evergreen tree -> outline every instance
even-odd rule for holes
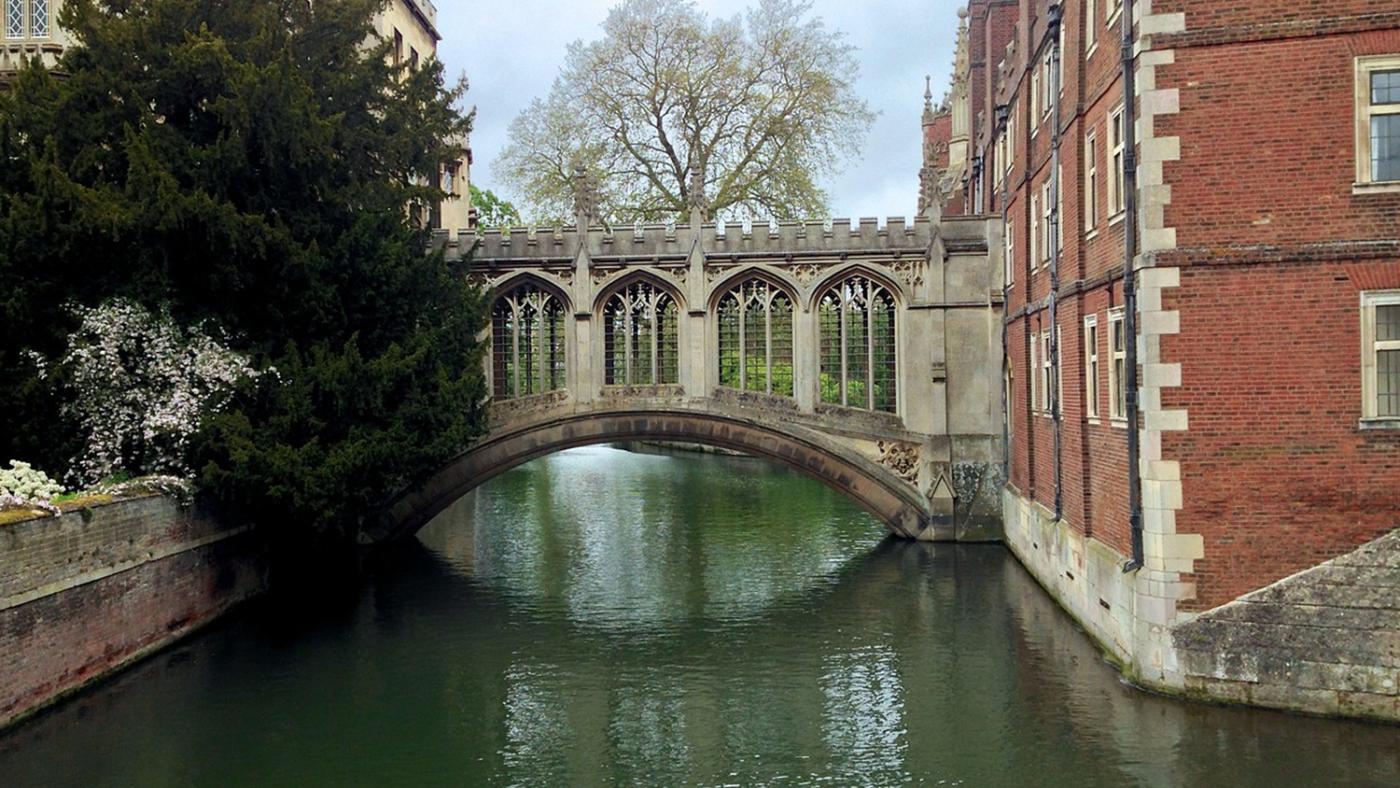
[[[252,518],[349,535],[396,491],[421,480],[468,444],[483,422],[480,332],[485,308],[457,265],[425,252],[428,236],[413,218],[439,196],[433,173],[471,123],[457,108],[466,84],[445,85],[441,64],[393,67],[371,29],[376,0],[68,0],[59,21],[79,43],[65,52],[56,77],[35,64],[22,72],[0,102],[0,452],[54,466],[73,449],[53,396],[58,381],[38,378],[29,352],[55,355],[75,322],[65,303],[95,304],[118,295],[170,309],[180,320],[220,325],[257,366],[277,368],[204,425],[195,458],[203,490]]]

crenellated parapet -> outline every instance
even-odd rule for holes
[[[934,224],[928,217],[883,219],[872,218],[793,222],[706,222],[696,229],[686,224],[643,224],[621,227],[593,226],[581,234],[575,226],[534,228],[522,227],[487,229],[454,237],[444,230],[434,234],[434,244],[447,247],[449,258],[459,257],[476,243],[474,259],[496,263],[518,263],[574,260],[584,248],[591,259],[647,259],[689,255],[697,242],[705,255],[739,255],[775,258],[851,254],[896,253],[900,255],[923,254],[935,238]]]

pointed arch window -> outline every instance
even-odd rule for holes
[[[751,279],[740,284],[726,294],[719,302],[719,355],[720,385],[729,388],[789,397],[793,396],[793,299],[785,291],[761,279]]]
[[[877,411],[896,412],[896,363],[895,300],[893,294],[877,282],[865,276],[853,275],[833,285],[822,294],[818,302],[821,358],[820,381],[822,402]]]
[[[672,385],[679,383],[679,343],[678,338],[679,308],[674,298],[664,290],[646,281],[638,281],[618,291],[607,300],[603,310],[605,354],[604,365],[606,385]]]
[[[492,311],[492,373],[494,398],[504,400],[549,392],[566,387],[565,336],[565,310],[560,298],[532,284],[524,284],[497,298]]]

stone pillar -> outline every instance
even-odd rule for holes
[[[795,307],[793,325],[794,388],[795,399],[800,410],[804,412],[813,412],[820,399],[820,364],[819,329],[816,310]]]

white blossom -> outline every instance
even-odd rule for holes
[[[61,495],[64,491],[61,485],[51,479],[43,472],[33,468],[29,463],[11,459],[9,468],[0,468],[0,510],[17,509],[42,510],[56,515],[60,512],[51,500],[56,496]]]
[[[68,370],[72,396],[65,408],[84,432],[84,448],[73,460],[65,478],[75,487],[88,486],[122,471],[133,475],[166,474],[183,479],[193,476],[189,463],[190,442],[205,414],[225,407],[239,381],[258,377],[246,358],[216,341],[201,324],[184,331],[167,311],[154,313],[132,300],[116,299],[94,308],[74,307],[82,326],[68,337],[67,350],[59,363]]]

